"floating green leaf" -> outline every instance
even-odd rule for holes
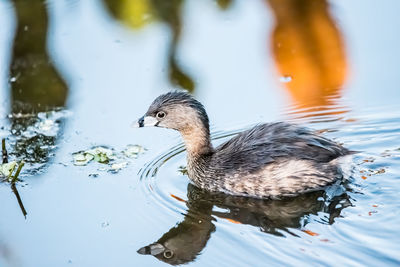
[[[124,155],[129,158],[137,158],[139,154],[145,153],[146,149],[139,145],[128,145],[124,151],[123,152]]]
[[[84,166],[88,164],[89,162],[93,160],[97,162],[107,164],[110,160],[115,158],[114,152],[110,149],[103,147],[96,147],[85,151],[81,151],[73,154],[74,164],[75,165],[80,166]]]
[[[5,163],[0,165],[0,174],[1,174],[6,177],[10,177],[14,170],[17,164],[17,162],[15,161],[11,161],[13,162]]]
[[[85,166],[92,161],[93,161],[108,165],[108,168],[100,168],[97,170],[108,171],[115,173],[126,167],[130,162],[130,161],[126,159],[137,159],[138,155],[143,153],[147,150],[145,148],[139,145],[129,145],[121,152],[116,152],[112,149],[107,148],[102,146],[98,146],[87,150],[77,152],[72,154],[73,158],[74,165],[79,166]]]
[[[79,166],[83,166],[87,165],[90,161],[94,159],[94,156],[90,154],[82,152],[80,152],[73,154],[74,164],[75,165]]]
[[[111,165],[111,170],[114,171],[118,171],[124,168],[128,165],[128,162],[118,162],[120,163],[115,163]]]

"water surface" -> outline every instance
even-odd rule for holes
[[[400,265],[400,203],[398,199],[400,170],[400,77],[398,73],[400,57],[400,40],[395,33],[400,25],[397,2],[386,0],[377,4],[372,1],[276,1],[99,1],[51,1],[31,3],[16,0],[0,2],[0,138],[6,138],[9,160],[24,160],[26,164],[16,185],[17,195],[6,180],[0,183],[0,266],[162,266],[181,263],[200,266],[319,265]],[[184,172],[186,156],[178,133],[163,129],[130,129],[130,123],[142,115],[155,97],[173,88],[190,90],[205,106],[211,120],[213,144],[218,145],[241,131],[261,122],[285,120],[312,128],[358,152],[349,164],[349,183],[324,191],[284,200],[262,201],[209,194],[193,186]],[[136,158],[122,158],[129,165],[117,172],[109,171],[110,166],[92,162],[86,166],[73,166],[73,153],[97,146],[106,146],[119,155],[130,144],[140,144],[148,150]],[[169,248],[157,257],[146,255],[146,246],[158,243]],[[28,214],[23,215],[21,203]]]

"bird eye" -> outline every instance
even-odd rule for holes
[[[160,119],[164,118],[166,114],[164,113],[166,112],[161,111],[157,113],[156,116],[156,117]]]
[[[172,258],[174,254],[171,250],[166,250],[163,254],[164,257],[168,259]]]

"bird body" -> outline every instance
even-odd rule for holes
[[[149,126],[155,126],[175,129],[180,132],[184,140],[187,152],[187,167],[188,175],[192,182],[201,188],[214,192],[221,192],[233,195],[260,198],[277,198],[297,195],[308,192],[320,190],[338,180],[342,177],[341,171],[336,159],[349,154],[349,150],[333,141],[323,137],[306,128],[283,122],[261,124],[240,133],[226,142],[215,148],[211,145],[208,118],[203,106],[189,94],[182,92],[171,92],[160,96],[154,101],[145,115],[138,122],[138,127]]]

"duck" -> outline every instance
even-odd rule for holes
[[[285,197],[293,197],[305,193],[323,190],[343,179],[343,174],[339,159],[353,152],[334,141],[324,137],[311,129],[287,122],[278,122],[262,123],[239,133],[224,143],[214,148],[211,142],[209,118],[203,105],[190,94],[184,91],[171,91],[157,97],[151,104],[145,114],[133,124],[137,127],[161,127],[179,131],[183,139],[187,155],[187,174],[190,180],[199,188],[212,192],[218,192],[236,196],[241,196],[262,199],[279,199]]]

